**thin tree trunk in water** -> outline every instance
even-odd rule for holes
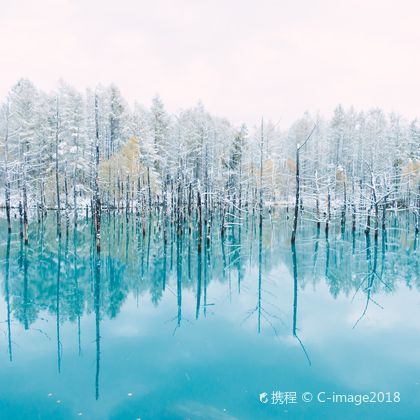
[[[42,181],[41,184],[41,192],[42,214],[42,219],[44,219],[45,218],[47,214],[46,203],[45,188],[44,181]]]
[[[68,218],[69,203],[68,190],[67,172],[66,168],[65,166],[64,173],[64,182],[65,200],[65,211]]]
[[[316,208],[317,226],[318,231],[320,228],[321,223],[320,218],[320,213],[319,194],[318,175],[317,170],[315,173],[316,197]]]
[[[188,209],[189,231],[189,235],[191,235],[192,231],[192,184],[190,181],[189,185],[188,202]],[[165,193],[166,195],[166,192]]]
[[[327,200],[327,216],[326,221],[325,232],[326,236],[328,236],[329,228],[329,223],[331,219],[331,195],[329,186],[328,185]]]
[[[149,214],[151,213],[152,203],[151,189],[150,178],[150,169],[151,168],[147,167],[147,173],[148,191],[148,198]]]
[[[121,192],[121,189],[120,176],[118,175],[117,181],[117,185],[118,195],[117,201],[118,213],[120,209]]]
[[[369,235],[370,231],[371,219],[371,208],[369,208],[368,211],[366,226],[365,230],[365,234],[368,235]]]
[[[24,242],[26,246],[28,243],[28,214],[27,191],[27,155],[29,147],[27,139],[24,143],[23,164],[23,183],[22,187],[23,203],[23,232]]]
[[[37,221],[39,225],[41,222],[41,202],[39,202],[36,205],[36,207]]]
[[[207,248],[211,247],[210,246],[211,236],[211,234],[212,218],[210,217],[207,224],[207,229],[206,238]]]
[[[141,203],[141,191],[140,180],[140,176],[138,173],[137,177],[137,181],[136,200],[136,213],[138,219],[140,215]]]
[[[259,185],[260,189],[259,194],[259,223],[261,227],[262,225],[263,213],[263,188],[262,184],[263,178],[263,157],[264,135],[264,130],[263,120],[262,118],[261,125],[261,131],[260,152],[260,164]]]
[[[74,217],[74,225],[76,228],[77,224],[77,198],[76,179],[76,169],[74,169],[73,176],[73,199]]]
[[[242,153],[241,156],[239,163],[239,174],[238,185],[239,189],[238,196],[238,212],[240,216],[241,219],[242,215],[241,213],[242,205]]]
[[[342,233],[344,234],[346,222],[347,201],[346,183],[345,181],[343,187],[344,188],[343,195],[343,205],[341,219],[341,225]]]
[[[96,238],[96,246],[97,252],[100,252],[101,244],[100,245],[101,235],[100,229],[101,227],[101,204],[99,190],[99,176],[98,172],[99,166],[99,132],[98,99],[96,94],[95,97],[95,128],[96,126],[95,135],[95,154],[94,177],[94,198],[93,202],[94,208],[94,219]]]
[[[59,177],[59,164],[58,160],[59,138],[59,116],[58,101],[57,97],[56,106],[56,119],[55,142],[55,178],[56,190],[57,212],[57,232],[60,237],[61,235],[61,204],[60,200]]]
[[[225,230],[225,223],[226,207],[225,203],[224,194],[220,201],[221,213],[221,235],[224,236]]]
[[[23,238],[23,212],[22,199],[21,194],[19,194],[19,201],[18,207],[19,217],[19,235],[22,240]],[[20,193],[20,183],[18,179],[18,187],[19,193]]]
[[[302,145],[297,144],[296,153],[296,187],[295,202],[294,215],[292,235],[291,240],[291,245],[295,244],[298,220],[299,211],[300,195],[300,161],[299,163],[300,155],[300,149],[304,147],[312,135],[316,127],[316,123],[308,136],[305,140]]]
[[[182,215],[181,205],[182,196],[181,187],[181,183],[182,182],[178,181],[178,195],[177,214],[177,236],[180,236],[182,233]]]
[[[298,147],[297,146],[296,153],[296,184],[295,203],[294,214],[293,227],[291,241],[292,244],[295,244],[296,238],[297,225],[298,221],[300,190],[300,179],[299,156],[299,152],[300,148]]]
[[[28,216],[27,211],[28,213],[27,198],[26,175],[26,169],[23,171],[25,172],[24,176],[23,189],[23,221],[24,237],[24,241],[25,245],[28,245]]]
[[[10,206],[10,184],[8,166],[8,154],[9,120],[9,104],[7,101],[6,120],[6,132],[5,136],[4,155],[4,159],[5,181],[5,197],[6,215],[8,227],[8,233],[12,232],[11,231],[11,227]]]
[[[197,197],[198,217],[198,252],[201,253],[202,247],[202,211],[201,196],[199,191],[197,191]]]
[[[387,200],[387,196],[384,197],[384,202],[382,210],[382,230],[385,230],[386,228],[386,216]]]
[[[374,208],[375,212],[375,216],[374,235],[374,239],[376,240],[378,239],[379,219],[379,208],[377,195],[376,190],[375,178],[372,172],[371,176],[372,188],[372,198],[373,202],[372,204]]]
[[[354,233],[356,230],[356,210],[355,197],[355,193],[354,182],[353,180],[352,187],[352,232]]]
[[[96,358],[95,391],[96,401],[99,397],[99,380],[100,358],[100,293],[101,257],[100,253],[101,249],[101,203],[99,189],[99,159],[100,155],[99,150],[99,131],[98,98],[95,94],[95,154],[94,177],[94,217],[95,231],[96,249],[94,261],[94,304],[95,312]]]
[[[128,222],[128,216],[130,209],[130,184],[129,175],[127,175],[126,184],[126,206],[125,204],[126,210],[126,216]]]

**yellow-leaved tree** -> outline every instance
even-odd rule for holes
[[[110,159],[102,161],[100,165],[99,172],[101,189],[105,194],[110,193],[111,196],[117,197],[117,201],[125,199],[128,193],[129,199],[135,199],[137,190],[146,188],[148,190],[155,191],[158,186],[158,177],[154,170],[151,156],[146,145],[137,136],[132,136],[121,148],[118,152],[113,155]]]
[[[403,179],[408,181],[410,188],[414,188],[414,189],[419,185],[420,181],[420,161],[415,159],[409,159],[407,163],[403,166],[401,170],[401,174]]]

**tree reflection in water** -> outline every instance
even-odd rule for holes
[[[129,294],[136,296],[149,296],[154,305],[158,306],[164,294],[174,295],[177,309],[174,332],[180,328],[188,328],[183,309],[183,290],[195,293],[194,308],[195,319],[199,322],[205,317],[210,306],[218,313],[209,288],[213,281],[226,286],[226,298],[229,302],[236,296],[251,295],[258,302],[250,311],[241,315],[244,322],[254,324],[258,333],[264,332],[267,325],[277,336],[278,328],[290,322],[292,337],[296,338],[310,365],[309,355],[304,345],[305,330],[299,329],[299,294],[310,282],[315,288],[319,284],[326,284],[334,298],[341,294],[351,298],[364,293],[364,301],[359,318],[354,320],[354,327],[362,323],[371,303],[380,306],[380,293],[393,293],[400,282],[417,289],[420,285],[419,273],[418,233],[413,234],[412,220],[403,214],[390,219],[380,235],[375,236],[356,229],[347,232],[340,221],[331,221],[325,238],[321,237],[319,225],[302,220],[297,241],[290,249],[291,223],[285,212],[279,211],[273,218],[265,217],[261,223],[259,217],[246,216],[238,222],[231,223],[226,231],[220,230],[220,220],[192,216],[192,222],[169,223],[161,213],[148,220],[122,214],[104,214],[101,225],[101,251],[96,251],[95,234],[89,219],[78,218],[78,224],[67,222],[61,235],[57,235],[55,217],[52,212],[41,222],[30,225],[30,242],[25,246],[19,233],[8,233],[5,223],[1,228],[5,234],[1,249],[3,265],[2,282],[5,306],[7,343],[9,359],[13,361],[13,325],[18,321],[27,331],[46,313],[52,314],[56,321],[57,368],[60,373],[63,361],[61,326],[66,321],[74,324],[77,329],[77,352],[82,356],[83,340],[80,320],[90,313],[94,313],[96,354],[95,396],[99,399],[101,347],[101,320],[116,318]],[[280,266],[286,267],[293,281],[293,309],[277,307],[276,296],[282,293],[282,283],[271,274]],[[237,287],[232,286],[232,280],[236,278]],[[41,334],[43,329],[34,329]]]

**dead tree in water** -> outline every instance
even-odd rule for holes
[[[352,186],[352,206],[351,204],[352,210],[352,234],[353,232],[353,235],[356,230],[356,209],[355,192],[355,188],[354,181],[353,179]]]
[[[347,198],[346,183],[344,180],[343,187],[343,204],[341,216],[341,230],[343,236],[344,234],[346,225],[346,221],[347,203]]]
[[[59,108],[58,97],[56,100],[55,127],[55,179],[56,189],[57,211],[57,230],[58,236],[61,236],[61,204],[60,199],[59,176],[59,130],[60,130],[59,123]]]
[[[201,253],[202,247],[202,229],[203,231],[202,222],[202,208],[200,191],[198,188],[197,193],[197,199],[198,219],[198,253]]]
[[[95,94],[95,142],[94,159],[93,194],[93,209],[94,223],[96,238],[96,247],[98,254],[100,251],[100,243],[101,211],[101,203],[99,189],[99,156],[100,158],[99,149],[99,127],[98,102],[98,98]]]
[[[95,395],[97,401],[99,397],[99,380],[100,358],[100,293],[101,259],[100,253],[101,249],[101,204],[99,188],[99,160],[100,156],[99,149],[99,119],[98,98],[95,93],[95,100],[94,104],[95,108],[95,138],[94,161],[93,198],[93,212],[95,233],[96,245],[96,249],[94,263],[94,297],[95,319],[96,363],[95,386]]]
[[[379,235],[379,206],[382,201],[384,202],[383,206],[382,219],[382,229],[385,229],[386,205],[386,200],[390,193],[389,189],[382,197],[378,197],[377,187],[376,183],[375,176],[372,171],[371,176],[371,186],[370,184],[371,192],[371,204],[368,210],[367,223],[365,231],[365,234],[369,234],[371,225],[371,211],[374,210],[374,239],[377,240]]]
[[[262,226],[263,214],[263,184],[262,186],[263,180],[263,159],[264,137],[264,123],[262,118],[261,123],[261,131],[260,152],[260,163],[259,184],[259,220],[260,230]]]
[[[316,197],[316,214],[317,226],[317,230],[319,230],[321,225],[320,213],[319,190],[318,177],[318,173],[319,172],[315,171],[315,179]]]
[[[331,195],[330,188],[328,185],[327,196],[327,212],[326,216],[325,233],[326,237],[328,237],[329,228],[329,224],[331,220]]]
[[[300,164],[299,160],[300,156],[300,151],[306,144],[312,135],[316,127],[316,123],[313,128],[302,145],[297,144],[296,153],[296,189],[295,202],[294,215],[292,235],[291,239],[291,243],[294,244],[296,240],[296,235],[298,219],[299,212],[300,194]]]
[[[6,123],[4,141],[4,161],[5,183],[5,199],[6,215],[8,227],[8,233],[12,232],[11,231],[11,227],[10,206],[10,182],[8,166],[8,155],[9,155],[8,151],[9,129],[9,124],[10,112],[9,101],[6,102],[5,109],[5,119]]]

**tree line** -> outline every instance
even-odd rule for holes
[[[254,127],[236,127],[226,119],[213,116],[205,110],[201,103],[172,115],[167,112],[159,95],[154,98],[149,108],[136,104],[129,106],[116,86],[99,86],[82,93],[61,81],[53,92],[47,93],[35,87],[29,80],[21,79],[13,86],[1,105],[0,129],[3,199],[0,203],[5,210],[9,231],[12,217],[20,220],[20,235],[28,242],[28,224],[30,219],[41,221],[49,209],[57,213],[57,233],[61,232],[62,218],[75,224],[84,213],[88,214],[95,226],[100,247],[100,221],[102,211],[113,211],[136,215],[144,230],[146,218],[157,212],[165,214],[165,223],[177,226],[180,235],[186,222],[190,229],[197,222],[207,236],[216,215],[219,221],[217,227],[223,236],[227,227],[242,221],[245,213],[259,214],[261,219],[267,214],[273,215],[277,208],[294,206],[295,236],[299,214],[311,219],[319,226],[323,223],[327,232],[332,219],[338,216],[345,227],[348,221],[354,230],[360,226],[368,233],[372,230],[376,237],[390,210],[411,212],[417,234],[420,203],[420,128],[418,120],[408,121],[396,114],[386,115],[380,108],[362,112],[337,106],[330,120],[307,113],[287,129],[281,129],[278,124],[263,120]]]

